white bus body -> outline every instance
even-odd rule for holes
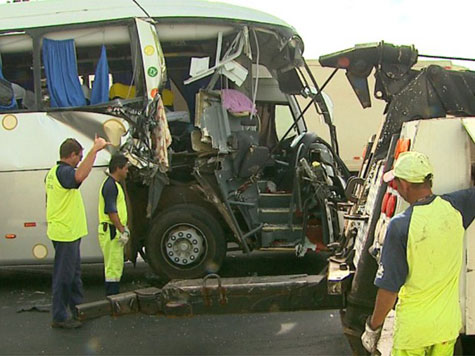
[[[136,190],[128,196],[132,201],[132,241],[137,241],[130,253],[132,261],[145,245],[155,218],[168,207],[171,199],[176,203],[206,204],[222,226],[226,236],[213,237],[239,243],[245,251],[282,244],[289,249],[304,241],[300,231],[275,220],[264,230],[255,209],[248,203],[237,205],[216,204],[212,195],[197,186],[205,183],[194,176],[191,167],[199,165],[189,160],[190,154],[199,157],[214,154],[230,172],[210,177],[216,179],[227,174],[236,174],[232,167],[237,148],[230,148],[231,137],[236,138],[246,124],[240,124],[240,119],[231,118],[216,130],[215,122],[226,118],[210,118],[209,104],[214,97],[187,93],[187,89],[203,78],[211,78],[224,88],[235,87],[269,112],[269,124],[258,123],[258,132],[264,127],[270,134],[257,152],[270,155],[272,145],[282,139],[286,131],[291,132],[279,159],[272,161],[275,171],[291,171],[287,189],[292,190],[293,170],[298,163],[296,159],[289,165],[287,152],[295,150],[291,136],[296,136],[298,145],[314,145],[306,151],[308,161],[321,159],[327,176],[326,184],[336,185],[330,198],[341,200],[345,184],[340,172],[349,175],[344,164],[338,161],[335,135],[331,135],[332,145],[307,133],[305,121],[298,119],[304,104],[294,97],[301,94],[309,101],[313,98],[328,125],[333,126],[331,116],[321,93],[312,93],[315,81],[303,72],[303,43],[294,28],[278,18],[255,10],[213,2],[192,0],[175,2],[153,0],[127,1],[52,1],[15,3],[0,6],[0,50],[3,74],[8,81],[22,85],[30,96],[24,95],[20,109],[0,110],[0,181],[2,188],[3,205],[0,221],[0,265],[51,263],[54,253],[52,245],[46,235],[44,178],[48,170],[58,160],[60,143],[70,136],[78,139],[87,153],[96,133],[115,143],[112,147],[98,156],[91,174],[80,188],[85,202],[89,234],[82,241],[82,259],[89,262],[102,260],[96,237],[98,190],[111,154],[127,143],[133,146],[139,141],[141,133],[132,129],[142,115],[147,115],[156,91],[165,88],[173,93],[171,103],[175,112],[168,115],[168,121],[185,127],[184,132],[191,137],[193,152],[178,147],[182,136],[173,132],[179,138],[171,147],[183,162],[171,180],[184,180],[186,184],[171,184],[164,188],[162,200],[158,203],[143,186],[150,185],[155,173],[151,173],[141,182],[134,182]],[[95,68],[102,45],[107,48],[110,84],[124,84],[116,78],[129,77],[125,90],[114,100],[97,105],[56,108],[50,107],[45,65],[42,61],[42,42],[45,38],[53,40],[73,39],[79,76],[85,93],[91,90]],[[315,220],[317,234],[324,235],[327,243],[331,243],[338,224],[335,213],[319,204],[317,209],[326,209],[322,214],[327,221]],[[224,179],[212,194],[227,196],[240,195],[248,174],[255,166],[248,166],[235,178],[237,183],[228,184]],[[188,259],[174,264],[173,260],[161,261],[165,267],[172,264],[178,277],[199,276],[206,268],[187,274],[194,268]],[[157,166],[141,159],[140,148],[134,146],[137,152],[133,164],[157,173]],[[267,219],[274,220],[286,210],[274,203],[273,210],[267,207]],[[202,235],[204,249],[198,253],[204,267],[208,254],[205,250],[214,243]],[[210,63],[197,70],[190,63],[204,60]],[[203,130],[197,139],[187,131],[189,127]],[[242,228],[252,230],[245,239]],[[272,179],[283,174],[273,174],[268,186],[272,187]],[[256,189],[251,199],[257,200]],[[291,215],[297,210],[287,208]],[[243,206],[247,209],[253,212],[242,212]]]

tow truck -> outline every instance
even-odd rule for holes
[[[376,79],[374,91],[375,97],[387,101],[386,114],[381,130],[368,143],[361,169],[357,177],[350,179],[346,192],[347,198],[352,205],[345,216],[345,226],[334,253],[329,260],[328,277],[328,292],[333,295],[344,295],[346,304],[342,312],[342,321],[345,333],[353,350],[358,354],[366,354],[359,341],[367,316],[372,313],[377,289],[373,284],[388,222],[391,217],[405,210],[408,206],[399,195],[393,185],[388,185],[382,181],[382,175],[391,168],[399,153],[410,150],[420,151],[428,155],[434,167],[434,193],[440,194],[474,186],[475,160],[475,96],[475,73],[470,71],[455,71],[432,65],[422,70],[411,69],[418,59],[418,51],[412,46],[394,46],[382,42],[378,44],[361,45],[350,49],[320,57],[321,66],[345,69],[348,78],[362,106],[367,107],[371,106],[367,78],[373,70]],[[474,320],[475,310],[473,285],[475,281],[473,271],[475,247],[475,227],[473,223],[466,232],[465,261],[462,272],[460,291],[460,300],[464,317],[462,334],[469,335],[475,334]],[[384,354],[389,354],[391,347],[390,336],[378,348]]]

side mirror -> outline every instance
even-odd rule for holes
[[[303,88],[300,94],[305,98],[312,97],[314,97],[318,92],[316,88],[312,86],[307,86]]]

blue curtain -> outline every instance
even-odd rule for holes
[[[12,98],[10,104],[7,106],[1,106],[0,104],[0,110],[8,110],[15,109],[17,108],[17,104],[16,100],[15,95],[12,95]],[[0,78],[4,80],[6,80],[4,77],[2,67],[2,61],[0,56]],[[13,94],[13,90],[12,88],[12,92]],[[10,86],[11,88],[11,85]]]
[[[103,44],[101,52],[101,55],[96,68],[95,74],[90,101],[91,105],[103,103],[109,101],[109,69],[107,59],[106,49]]]
[[[43,61],[45,69],[47,84],[51,102],[51,107],[61,107],[82,106],[86,106],[86,100],[82,91],[78,76],[74,39],[57,41],[44,38],[43,41]]]

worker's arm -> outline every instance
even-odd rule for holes
[[[121,224],[118,214],[118,213],[114,212],[116,213],[108,213],[109,218],[120,233],[123,233],[125,229],[125,226]]]
[[[408,272],[408,266],[406,256],[408,230],[410,219],[410,215],[405,212],[392,218],[387,229],[378,269],[374,283],[379,288],[377,294],[375,305],[372,316],[366,321],[365,329],[361,337],[362,344],[367,351],[371,353],[376,353],[376,348],[382,332],[382,326],[387,315],[393,307],[395,303],[400,289],[405,282]]]
[[[464,229],[467,229],[472,223],[475,219],[475,186],[467,189],[461,190],[451,193],[442,195],[441,197],[446,200],[450,202],[454,208],[458,210],[462,216]]]
[[[368,318],[365,324],[365,328],[363,333],[361,336],[361,341],[364,348],[372,354],[376,354],[378,344],[382,331],[382,326],[387,315],[394,305],[397,298],[398,293],[379,288],[376,299],[375,307],[372,316]]]
[[[407,240],[410,218],[410,214],[406,212],[393,218],[389,223],[386,234],[376,277],[374,282],[378,289],[374,311],[369,326],[372,328],[377,328],[383,324],[385,318],[389,312],[394,306],[400,289],[405,283],[409,270],[406,253],[407,247]]]
[[[82,183],[87,177],[91,171],[93,165],[96,158],[96,154],[108,145],[111,144],[100,137],[96,136],[93,147],[91,149],[76,170],[75,175],[75,179],[78,184]]]
[[[394,306],[398,295],[398,293],[389,291],[379,287],[377,294],[375,306],[371,319],[370,324],[371,329],[376,329],[382,325],[387,315]]]

